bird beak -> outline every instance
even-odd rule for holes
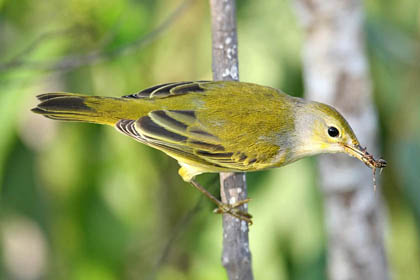
[[[372,155],[368,153],[366,148],[364,148],[357,144],[358,145],[348,144],[343,144],[345,152],[351,156],[352,156],[360,160],[365,163],[368,167],[373,168],[381,168],[386,167],[387,163],[385,160],[381,159],[376,160]]]

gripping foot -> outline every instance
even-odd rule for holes
[[[252,199],[248,198],[247,199],[239,201],[233,204],[228,204],[220,202],[221,203],[213,212],[217,214],[229,214],[241,220],[243,220],[247,222],[251,225],[253,224],[252,219],[252,215],[246,212],[242,211],[238,209],[237,208],[251,201],[251,200]]]
[[[238,219],[246,221],[247,223],[251,225],[253,224],[252,219],[252,215],[238,209],[237,208],[249,202],[252,199],[248,198],[237,202],[233,204],[227,204],[222,202],[218,199],[215,197],[194,180],[191,180],[190,183],[197,189],[205,195],[216,204],[218,208],[214,209],[214,213],[221,214],[228,214]]]

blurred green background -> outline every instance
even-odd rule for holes
[[[53,91],[68,91],[110,96],[121,96],[155,84],[171,81],[211,79],[211,39],[208,1],[148,0],[54,0],[0,0],[0,243],[0,279],[225,279],[225,273],[220,263],[222,236],[221,217],[212,213],[213,205],[179,178],[175,161],[118,133],[111,128],[88,124],[55,122],[31,113],[29,109],[36,105],[36,94]],[[382,172],[382,188],[387,211],[386,247],[393,279],[420,279],[420,0],[369,0],[365,2],[366,14],[365,31],[376,104],[380,119],[382,155],[391,165]],[[248,174],[249,193],[253,200],[249,207],[255,222],[249,233],[255,275],[259,279],[325,279],[326,254],[321,195],[317,184],[315,159],[309,158],[279,169]],[[290,1],[278,0],[254,1],[238,1],[239,60],[241,80],[276,87],[299,97],[303,94],[301,56],[302,35]],[[217,194],[217,175],[201,175],[199,180]]]

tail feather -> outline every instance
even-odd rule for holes
[[[114,125],[118,120],[110,110],[104,111],[104,108],[108,108],[110,106],[103,106],[108,102],[118,102],[118,99],[108,98],[104,97],[90,96],[66,93],[50,93],[46,94],[37,95],[38,100],[41,101],[36,107],[32,109],[32,112],[39,114],[52,119],[70,121],[89,122],[94,123]]]
[[[62,92],[64,93],[57,92],[59,93],[49,93],[41,94],[35,97],[40,101],[45,101],[49,99],[60,97],[71,97],[69,96],[78,97],[83,97],[83,95],[78,94],[66,93]]]

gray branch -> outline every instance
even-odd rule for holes
[[[234,0],[210,0],[212,24],[212,67],[214,80],[239,80],[237,48],[236,15],[236,8]],[[227,272],[229,279],[240,279],[249,280],[253,279],[251,263],[251,254],[249,249],[248,226],[246,222],[225,214],[223,217],[223,244],[222,263]],[[220,173],[221,187],[222,202],[231,204],[247,198],[247,194],[245,174],[241,173]],[[242,207],[241,211],[247,211],[246,205]]]
[[[362,145],[367,146],[369,152],[377,155],[377,116],[372,100],[372,91],[364,45],[363,22],[363,6],[360,0],[344,0],[340,1],[322,0],[295,0],[297,12],[305,31],[305,38],[303,56],[306,96],[310,99],[323,102],[334,106],[343,114],[352,126]],[[335,280],[359,279],[380,280],[389,279],[389,275],[383,242],[384,222],[384,214],[380,190],[373,192],[372,181],[372,173],[364,164],[354,159],[339,155],[321,157],[319,163],[322,189],[324,194],[326,227],[328,236],[328,270],[329,278]]]

